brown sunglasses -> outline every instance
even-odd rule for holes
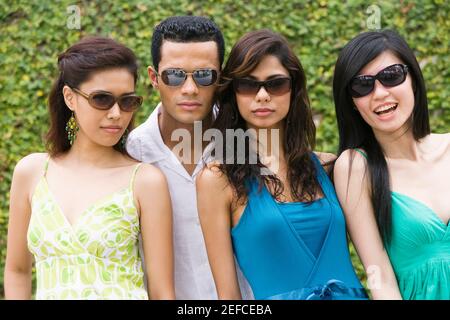
[[[116,102],[117,102],[121,110],[125,112],[131,112],[137,110],[143,101],[143,97],[133,94],[127,94],[117,97],[115,97],[112,93],[105,91],[95,91],[89,94],[83,92],[76,88],[71,89],[88,100],[89,104],[93,107],[100,110],[107,110],[113,107]]]

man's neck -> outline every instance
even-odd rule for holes
[[[177,121],[166,112],[163,109],[158,116],[158,122],[159,128],[164,144],[175,154],[189,174],[192,175],[197,163],[201,160],[202,153],[208,143],[203,141],[203,132],[210,128],[212,123],[212,112],[204,120],[191,124],[187,124]]]

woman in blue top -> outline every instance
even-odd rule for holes
[[[233,47],[222,75],[222,86],[219,96],[219,110],[214,126],[216,133],[213,154],[216,162],[208,166],[197,179],[198,207],[209,259],[219,299],[240,299],[234,256],[250,285],[256,299],[366,299],[366,295],[353,269],[348,251],[344,218],[332,185],[321,163],[331,161],[334,155],[313,153],[315,130],[306,89],[306,80],[302,66],[284,38],[268,30],[262,30],[247,33]]]
[[[368,283],[374,299],[450,299],[450,233],[449,229],[450,209],[449,193],[450,189],[450,134],[431,134],[430,129],[426,90],[421,70],[413,51],[402,37],[392,30],[364,32],[350,41],[342,50],[336,64],[334,79],[334,96],[340,137],[339,150],[340,155],[334,170],[336,190],[346,215],[350,235],[368,274]]]

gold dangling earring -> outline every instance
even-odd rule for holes
[[[74,112],[72,110],[72,114],[68,122],[67,122],[65,130],[66,130],[68,138],[70,145],[73,145],[73,143],[76,137],[76,134],[79,129],[74,116]]]

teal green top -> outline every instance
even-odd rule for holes
[[[367,296],[352,266],[346,236],[345,220],[332,184],[316,156],[312,153],[312,159],[316,167],[318,181],[324,194],[323,198],[307,203],[298,202],[280,203],[275,200],[264,184],[260,190],[258,181],[250,179],[246,181],[247,192],[247,205],[238,223],[231,232],[234,251],[239,265],[250,285],[256,299],[291,300],[342,300],[367,299]]]
[[[404,299],[413,300],[450,300],[450,238],[449,223],[445,224],[433,210],[423,203],[398,192],[391,192],[392,206],[392,237],[391,242],[385,244],[391,263],[395,272],[401,294]],[[367,158],[364,153],[357,149],[360,153]]]

